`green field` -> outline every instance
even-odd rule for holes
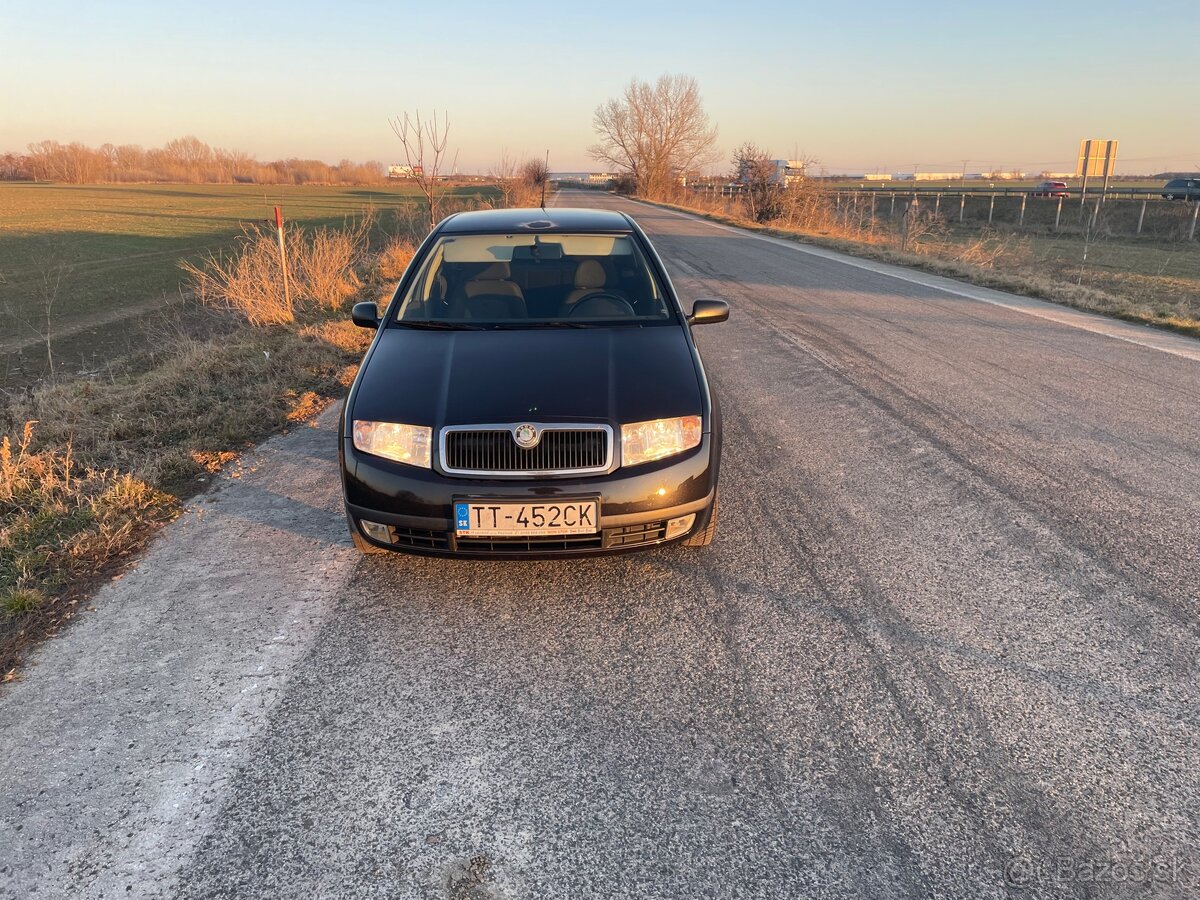
[[[180,281],[179,260],[230,247],[245,225],[269,221],[277,204],[288,220],[305,226],[338,225],[370,208],[380,213],[385,228],[393,212],[417,202],[416,186],[365,187],[218,185],[69,185],[16,183],[0,185],[0,316],[6,309],[27,316],[41,314],[46,273],[62,271],[63,279],[55,316],[59,321],[93,317],[176,292]],[[491,193],[486,185],[451,188],[451,195],[464,198]],[[15,323],[3,315],[2,333],[11,333]]]

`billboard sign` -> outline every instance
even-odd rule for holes
[[[1114,140],[1106,140],[1086,139],[1081,140],[1076,172],[1076,177],[1101,177],[1108,178],[1115,173],[1118,141]]]

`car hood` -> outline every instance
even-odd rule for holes
[[[637,326],[467,331],[432,331],[392,327],[384,329],[366,364],[352,399],[351,418],[434,426],[530,422],[598,421],[616,424],[703,413],[698,371],[683,326]]]

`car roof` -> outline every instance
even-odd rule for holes
[[[535,208],[469,211],[453,215],[444,220],[439,230],[443,233],[494,233],[617,232],[627,233],[634,231],[631,222],[624,214],[611,210],[551,207],[547,209]]]

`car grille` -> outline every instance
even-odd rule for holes
[[[435,552],[452,550],[461,554],[547,553],[575,553],[588,551],[660,543],[665,537],[666,521],[607,529],[601,533],[585,535],[568,535],[555,538],[539,537],[455,538],[452,532],[443,532],[394,526],[390,528],[392,542],[395,546]]]
[[[645,524],[609,529],[604,532],[606,539],[605,546],[609,547],[626,546],[655,543],[665,539],[666,529],[666,521],[660,521]]]
[[[490,475],[575,474],[604,472],[610,465],[612,448],[611,429],[605,426],[543,427],[540,442],[529,450],[516,444],[511,429],[504,427],[469,429],[450,428],[443,431],[442,468],[449,474]]]
[[[557,538],[534,537],[528,538],[457,538],[456,543],[456,550],[461,553],[477,552],[496,553],[512,552],[517,553],[536,552],[540,553],[573,552],[601,549],[604,545],[601,533],[590,535],[574,535]]]
[[[417,529],[393,526],[391,529],[392,541],[395,545],[434,550],[446,550],[449,546],[449,538],[445,532],[439,532],[423,529]]]
[[[665,539],[666,521],[660,521],[646,524],[607,529],[598,534],[565,536],[557,538],[534,537],[528,538],[513,537],[495,538],[456,538],[455,550],[460,553],[476,552],[501,554],[506,552],[519,553],[534,552],[551,554],[557,552],[565,553],[653,544],[661,542]]]

